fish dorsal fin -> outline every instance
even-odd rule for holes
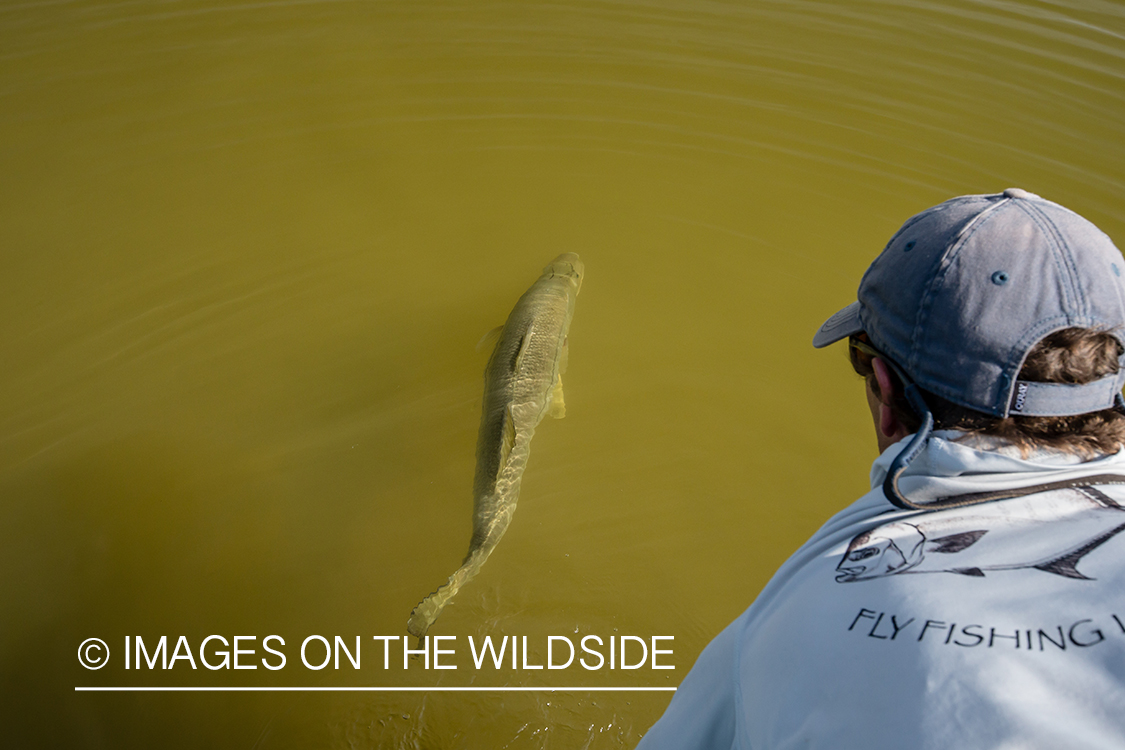
[[[1117,527],[1095,537],[1083,546],[1064,556],[1043,564],[1034,566],[1037,569],[1074,579],[1093,580],[1077,570],[1076,565],[1084,556],[1117,534],[1125,530],[1125,523]]]
[[[1080,487],[1076,489],[1087,497],[1093,500],[1103,506],[1109,508],[1125,510],[1120,504],[1107,495],[1093,487]]]
[[[565,404],[560,372],[560,374],[556,379],[550,395],[550,408],[548,413],[552,418],[559,419],[565,417]]]
[[[929,551],[940,553],[954,553],[962,551],[976,543],[981,537],[987,533],[987,530],[973,530],[938,538],[931,540],[932,546]]]
[[[498,341],[503,330],[503,325],[499,325],[484,334],[475,346],[475,351],[478,353],[487,349],[493,349]]]
[[[981,569],[976,567],[969,567],[967,568],[957,568],[952,570],[952,572],[973,577],[984,577],[985,575]]]

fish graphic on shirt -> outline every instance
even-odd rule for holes
[[[1089,579],[1077,567],[1084,556],[1125,530],[1125,508],[1093,487],[1061,490],[998,501],[964,509],[953,509],[922,514],[876,527],[853,538],[837,567],[836,582],[846,583],[904,573],[952,573],[980,577],[986,572],[1032,568],[1073,579]]]

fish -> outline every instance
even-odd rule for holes
[[[1076,567],[1083,557],[1125,530],[1125,507],[1094,487],[1080,487],[984,504],[970,509],[955,509],[926,513],[887,523],[853,537],[837,567],[836,581],[844,583],[902,574],[943,572],[983,578],[986,572],[1032,568],[1071,579],[1090,579]]]
[[[544,417],[564,418],[565,408],[561,377],[568,364],[568,333],[585,268],[576,253],[563,253],[546,266],[538,280],[521,296],[502,327],[497,328],[497,340],[485,369],[483,405],[476,450],[476,466],[473,489],[473,530],[467,555],[448,581],[421,601],[410,614],[407,632],[421,640],[459,589],[476,576],[505,533],[514,514],[534,432]]]

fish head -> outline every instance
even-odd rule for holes
[[[916,566],[922,560],[922,546],[925,538],[917,527],[909,523],[895,522],[863,533],[853,538],[837,568],[836,582],[849,582],[886,576],[902,572]]]
[[[568,278],[577,296],[580,289],[584,270],[584,266],[576,253],[569,252],[560,255],[544,268],[543,276]]]

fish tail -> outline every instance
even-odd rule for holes
[[[407,633],[421,640],[436,620],[446,605],[456,594],[463,585],[477,575],[484,560],[478,555],[470,555],[462,566],[450,576],[448,581],[422,600],[412,612],[407,624]]]

